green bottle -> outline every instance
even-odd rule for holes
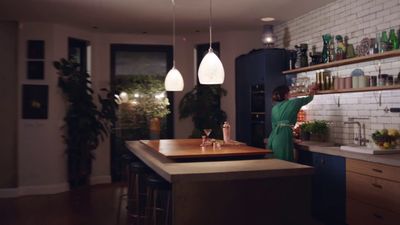
[[[399,44],[398,39],[396,36],[395,31],[394,29],[391,29],[389,35],[389,42],[391,45],[391,50],[394,50],[399,48]]]
[[[381,45],[381,52],[387,51],[389,50],[388,47],[389,47],[388,44],[388,40],[387,33],[388,32],[384,31],[383,30],[382,35],[380,39]]]

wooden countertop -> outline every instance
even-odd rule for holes
[[[276,159],[265,159],[244,160],[222,161],[194,162],[177,163],[168,158],[164,157],[147,145],[139,141],[127,141],[126,145],[128,149],[163,178],[172,183],[175,182],[200,181],[227,180],[249,179],[253,179],[274,177],[295,176],[310,175],[314,172],[312,167]]]
[[[162,140],[141,140],[141,142],[149,147],[154,151],[168,158],[173,159],[180,159],[203,158],[233,157],[250,156],[258,156],[262,157],[269,153],[273,151],[264,149],[258,148],[253,147],[242,144],[237,143],[237,144],[222,145],[220,149],[216,148],[215,150],[212,146],[200,147],[201,139],[164,139]]]
[[[340,150],[340,147],[335,146],[331,143],[324,142],[302,141],[304,142],[295,142],[295,148],[303,150],[331,155],[340,156],[347,158],[356,159],[370,162],[383,164],[393,166],[400,166],[400,154],[377,155],[367,154],[358,153]]]

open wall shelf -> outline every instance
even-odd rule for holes
[[[384,52],[371,55],[362,56],[348,59],[341,60],[328,63],[319,64],[306,67],[299,68],[291,70],[288,70],[281,72],[285,75],[289,74],[293,74],[312,71],[329,68],[347,65],[358,63],[366,62],[370,61],[383,59],[400,56],[400,50],[394,50],[392,51]]]
[[[344,89],[336,90],[332,90],[316,91],[318,92],[314,95],[334,94],[346,93],[359,92],[379,91],[389,90],[400,89],[400,85],[393,85],[391,86],[382,86],[372,87],[358,88]],[[305,96],[308,94],[302,93],[300,94],[291,94],[291,97],[296,97]]]

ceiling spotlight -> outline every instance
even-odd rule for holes
[[[264,22],[268,22],[275,21],[275,18],[271,17],[264,17],[260,19],[260,20]]]

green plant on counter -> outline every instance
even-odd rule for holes
[[[71,187],[75,187],[80,185],[87,184],[89,176],[91,172],[91,163],[94,158],[93,152],[108,133],[116,119],[116,111],[117,105],[115,101],[114,94],[105,89],[101,90],[108,93],[103,99],[100,95],[98,98],[101,108],[99,109],[93,98],[94,92],[91,87],[90,77],[88,73],[80,71],[80,65],[73,60],[60,59],[61,60],[53,62],[53,66],[58,70],[58,85],[61,89],[68,104],[66,113],[64,117],[65,124],[63,127],[64,131],[63,138],[66,144],[66,151],[68,158],[68,179]]]
[[[227,91],[219,85],[196,85],[190,92],[186,93],[179,104],[179,108],[180,118],[186,118],[191,117],[194,124],[194,128],[190,137],[194,137],[199,138],[203,133],[203,129],[209,128],[213,129],[212,130],[211,136],[215,138],[222,138],[222,132],[221,125],[226,121],[227,117],[226,113],[220,109],[220,101],[221,97],[226,96]]]
[[[311,133],[311,126],[310,122],[305,122],[301,124],[300,127],[300,131],[303,132],[307,133]]]
[[[329,130],[327,122],[318,120],[313,121],[309,122],[309,128],[308,128],[310,133],[316,135],[324,135],[328,134],[328,130]]]
[[[326,139],[329,129],[327,122],[323,121],[316,120],[314,121],[308,121],[303,123],[299,126],[300,128],[300,138],[303,140],[308,140],[313,139],[319,141],[323,141]]]

